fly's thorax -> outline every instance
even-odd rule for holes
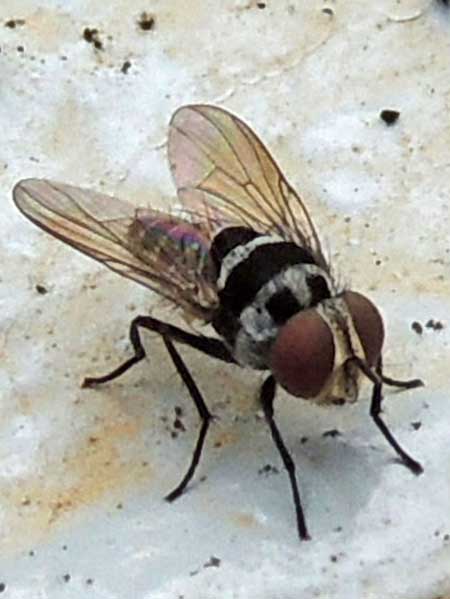
[[[233,353],[235,358],[241,365],[261,369],[269,367],[269,356],[271,348],[284,324],[293,316],[318,303],[325,296],[329,296],[332,283],[328,275],[318,266],[311,264],[299,264],[288,268],[269,280],[257,293],[253,300],[241,312],[239,318],[240,326],[234,341]]]
[[[357,357],[364,361],[371,367],[375,365],[381,353],[384,334],[382,319],[377,309],[367,298],[355,292],[347,291],[337,296],[323,301],[314,308],[302,312],[290,319],[280,331],[270,353],[270,367],[276,379],[290,394],[313,400],[319,403],[332,403],[355,402],[358,398],[360,371],[353,358]]]
[[[266,235],[258,235],[253,232],[254,236],[248,235],[248,240],[244,242],[240,243],[235,246],[225,254],[221,262],[219,276],[217,282],[218,289],[221,290],[226,286],[227,279],[232,271],[241,263],[246,260],[257,247],[265,246],[276,243],[282,242],[282,239],[278,237]],[[238,231],[236,235],[240,233],[241,240],[243,237],[243,232]]]
[[[211,254],[218,272],[217,287],[220,306],[213,320],[214,329],[223,337],[238,364],[258,369],[267,369],[269,353],[281,327],[294,315],[316,304],[335,293],[332,280],[326,271],[315,264],[313,256],[309,250],[291,241],[286,241],[275,235],[263,235],[245,227],[231,227],[221,231],[214,239],[211,248]]]

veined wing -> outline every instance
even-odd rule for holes
[[[310,251],[318,265],[329,270],[317,233],[304,203],[288,182],[266,148],[256,135],[243,121],[221,108],[205,105],[191,105],[180,108],[173,116],[170,125],[168,149],[169,161],[180,199],[189,211],[211,215],[214,222],[226,224],[239,224],[261,231],[280,235],[283,239],[297,243]]]
[[[209,321],[217,303],[214,268],[209,253],[209,240],[201,225],[190,223],[180,218],[154,210],[135,207],[124,201],[99,193],[47,180],[29,179],[18,182],[13,191],[13,199],[20,211],[39,227],[85,254],[105,264],[108,268],[153,290],[179,307],[192,317]]]

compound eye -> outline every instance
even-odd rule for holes
[[[283,325],[272,347],[269,359],[269,366],[277,382],[292,395],[307,398],[316,397],[322,390],[333,371],[335,355],[334,339],[330,328],[315,309],[309,309],[296,314]]]
[[[353,320],[354,325],[360,339],[365,354],[366,360],[369,366],[375,366],[381,354],[384,338],[384,328],[382,319],[378,310],[370,300],[357,292],[349,291],[344,293],[344,297]]]

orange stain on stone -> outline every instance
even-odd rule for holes
[[[147,482],[152,472],[146,461],[144,467],[141,459],[125,458],[121,455],[121,447],[130,446],[142,427],[138,421],[114,421],[105,419],[105,423],[96,426],[84,437],[68,448],[61,460],[51,460],[46,468],[21,481],[16,479],[14,486],[9,489],[4,489],[3,500],[8,511],[8,522],[3,525],[0,540],[3,550],[13,554],[28,549],[54,531],[56,526],[67,525],[80,509],[88,507],[98,502],[110,494],[116,500],[118,490],[126,492],[131,488]]]
[[[242,512],[233,514],[232,519],[239,527],[247,529],[255,527],[259,524],[255,517],[249,513]]]

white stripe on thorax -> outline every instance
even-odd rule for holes
[[[244,244],[239,244],[228,253],[224,258],[221,264],[220,275],[217,284],[219,290],[222,290],[225,286],[228,277],[234,268],[240,263],[249,257],[256,248],[263,245],[268,245],[282,242],[283,238],[272,235],[266,235],[257,237]]]

